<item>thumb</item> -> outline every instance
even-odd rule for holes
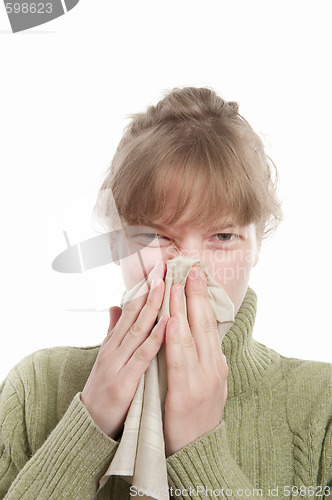
[[[122,313],[122,309],[121,308],[117,306],[114,306],[109,308],[109,312],[110,320],[108,330],[108,335],[113,330],[120,317]]]
[[[110,320],[108,328],[107,334],[102,343],[101,346],[102,347],[107,343],[111,336],[113,332],[113,330],[120,317],[122,313],[122,309],[118,306],[114,306],[109,308],[109,312]]]

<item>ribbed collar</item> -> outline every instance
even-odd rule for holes
[[[235,318],[235,323],[226,334],[222,341],[222,350],[226,357],[229,370],[227,381],[228,391],[227,399],[237,396],[252,389],[262,383],[265,377],[269,375],[277,366],[280,360],[279,354],[253,339],[253,329],[256,315],[257,305],[257,297],[254,291],[248,287],[245,297]]]

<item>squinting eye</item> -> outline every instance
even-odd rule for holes
[[[159,237],[161,235],[159,235],[155,233],[142,233],[137,236],[139,236],[149,239],[153,240],[154,239]]]
[[[161,240],[161,239],[165,239],[167,240],[168,238],[164,236],[157,233],[142,233],[141,236],[146,238],[152,241],[152,240],[156,239]]]
[[[233,238],[231,237],[235,237],[235,235],[231,233],[219,233],[215,236],[217,236],[218,240],[223,241],[229,241]]]
[[[162,246],[168,243],[168,238],[164,236],[157,233],[140,233],[135,236],[135,241],[139,244],[143,246],[154,245]]]

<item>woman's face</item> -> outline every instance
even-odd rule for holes
[[[131,288],[145,277],[159,260],[167,261],[179,255],[188,256],[199,260],[204,263],[213,279],[223,286],[227,294],[234,304],[236,314],[242,302],[247,289],[251,270],[257,263],[260,245],[257,239],[255,223],[242,227],[235,225],[230,218],[217,221],[212,225],[197,226],[186,221],[186,217],[182,217],[178,222],[171,224],[164,224],[161,218],[146,226],[126,226],[125,231],[114,246],[115,258],[121,267],[124,283],[127,290]]]

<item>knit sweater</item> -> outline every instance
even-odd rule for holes
[[[191,499],[256,497],[263,498],[332,498],[332,364],[284,357],[253,339],[252,333],[256,311],[256,294],[249,288],[233,325],[222,340],[222,349],[226,356],[229,368],[228,379],[228,395],[221,423],[214,429],[167,458],[167,465],[170,495],[176,498]],[[1,430],[0,455],[0,498],[8,500],[59,500],[91,500],[96,494],[97,500],[124,500],[130,498],[130,485],[120,477],[112,477],[97,495],[98,484],[114,455],[118,443],[107,436],[96,426],[79,398],[97,355],[99,346],[86,348],[60,347],[38,351],[21,361],[10,373],[1,386],[0,415]]]

